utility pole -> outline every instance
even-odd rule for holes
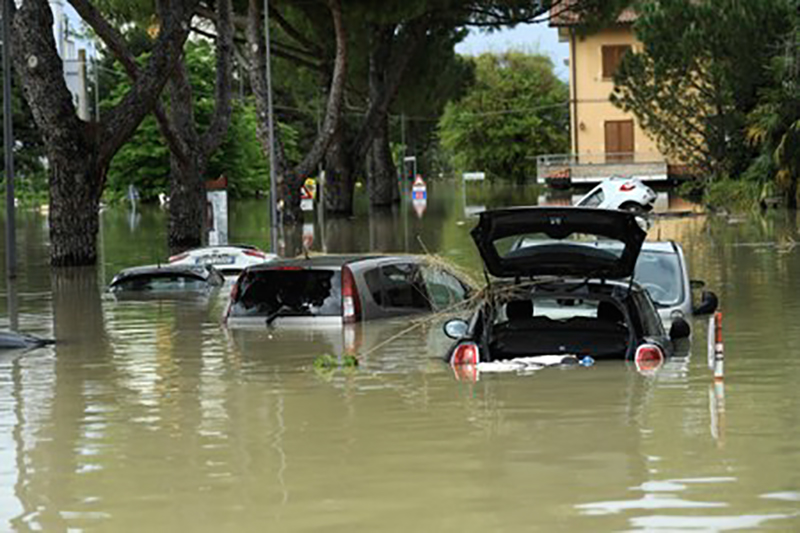
[[[12,99],[11,92],[12,87],[11,54],[11,36],[10,17],[13,7],[12,0],[3,0],[2,21],[2,35],[3,93],[3,123],[6,193],[6,245],[7,275],[9,279],[15,279],[16,273],[15,207],[13,151],[14,142],[13,131]]]
[[[266,57],[266,78],[268,126],[269,142],[270,174],[270,217],[271,239],[271,249],[272,253],[277,253],[278,249],[277,239],[278,235],[277,188],[276,147],[274,125],[274,114],[272,92],[271,67],[270,33],[269,22],[269,0],[264,0],[264,14]]]

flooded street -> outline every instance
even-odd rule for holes
[[[724,385],[715,387],[706,359],[706,318],[695,319],[691,358],[671,361],[651,377],[622,362],[540,371],[531,376],[487,375],[473,383],[458,380],[440,358],[449,345],[437,320],[402,336],[409,320],[316,331],[227,330],[220,322],[229,286],[205,297],[119,301],[104,288],[119,268],[166,260],[166,213],[148,205],[135,214],[121,205],[101,213],[101,265],[95,269],[50,271],[48,260],[46,216],[29,210],[17,213],[20,277],[0,298],[2,327],[58,338],[56,345],[28,352],[0,352],[0,531],[481,531],[800,530],[800,246],[800,216],[779,210],[762,217],[676,216],[659,218],[648,238],[677,240],[684,246],[691,273],[719,295],[724,318],[726,373]],[[405,212],[368,217],[362,208],[356,218],[308,225],[302,236],[315,252],[435,252],[482,278],[479,258],[468,233],[477,219],[466,216],[485,207],[569,201],[570,197],[540,199],[536,191],[446,183],[431,187],[421,218],[410,204]],[[229,240],[269,249],[266,201],[233,203]],[[330,371],[313,368],[315,356],[344,351],[363,354],[359,368]],[[692,205],[663,195],[658,210],[691,211]]]

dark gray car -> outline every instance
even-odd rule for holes
[[[224,283],[224,278],[215,268],[209,265],[163,265],[159,264],[128,268],[121,271],[114,277],[109,285],[109,290],[115,293],[130,293],[153,294],[199,292],[206,292]]]
[[[321,255],[308,258],[279,260],[247,268],[235,282],[225,317],[229,325],[276,325],[321,326],[348,323],[444,310],[467,300],[473,290],[469,282],[438,263],[422,256]]]

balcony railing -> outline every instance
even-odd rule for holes
[[[569,154],[550,154],[537,156],[537,181],[544,182],[557,181],[561,182],[594,183],[615,175],[631,176],[650,181],[667,179],[667,164],[662,154],[651,152],[627,152],[625,153],[591,153]]]

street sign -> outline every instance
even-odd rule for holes
[[[314,205],[313,206],[316,189],[316,183],[312,178],[308,178],[305,182],[300,188],[301,196],[301,210],[306,211],[313,211]]]
[[[421,176],[417,175],[413,183],[412,188],[412,200],[427,200],[427,187],[425,182]]]
[[[462,175],[464,181],[485,181],[485,172],[466,172]]]

